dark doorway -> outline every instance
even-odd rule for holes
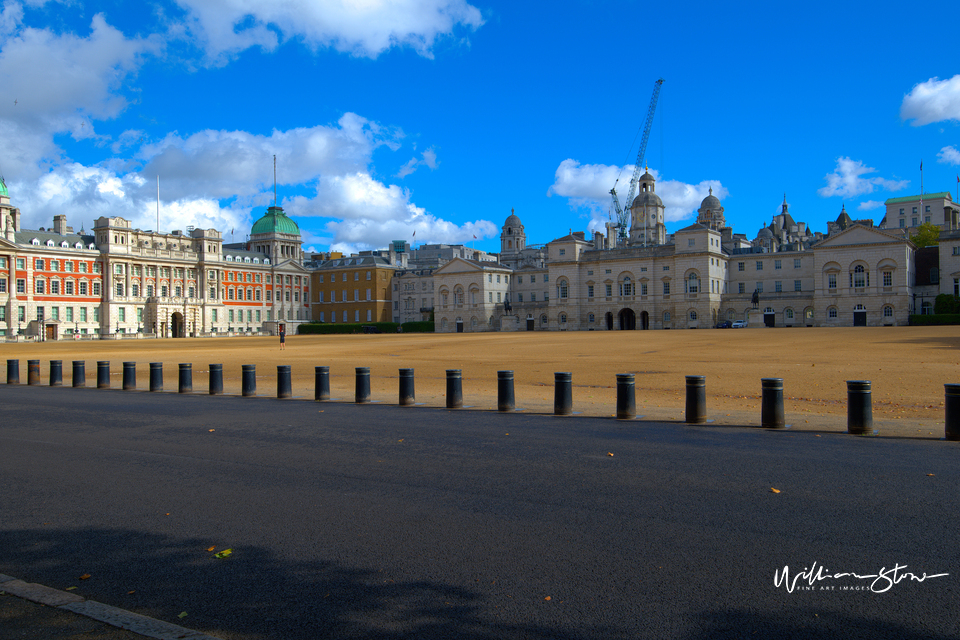
[[[623,309],[618,313],[619,325],[619,330],[636,330],[636,315],[632,309]]]
[[[764,313],[764,322],[765,326],[770,327],[775,327],[775,313],[769,312],[771,313]]]
[[[607,330],[612,330],[613,328],[613,317],[612,313],[608,312],[605,315],[606,326]]]
[[[644,330],[649,330],[649,316],[648,312],[644,311],[640,313],[641,329]]]
[[[456,323],[456,332],[459,333],[463,333],[464,331],[464,324],[462,320],[457,318]]]
[[[181,313],[177,312],[172,315],[171,319],[172,337],[176,338],[180,338],[184,337],[184,319]]]
[[[866,311],[864,310],[854,310],[854,326],[867,326]]]
[[[45,336],[46,340],[57,340],[57,325],[50,324],[45,326]]]
[[[526,320],[526,330],[529,331],[534,331],[535,329],[535,322],[534,318],[530,317],[529,316]]]

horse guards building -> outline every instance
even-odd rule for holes
[[[189,228],[166,233],[135,229],[121,217],[99,217],[91,230],[75,232],[62,214],[54,217],[52,229],[25,230],[0,177],[0,332],[7,340],[211,336],[293,333],[300,322],[401,322],[434,320],[436,332],[547,330],[622,330],[712,328],[723,322],[741,322],[752,327],[853,326],[905,326],[911,313],[932,313],[934,297],[941,293],[960,295],[960,207],[947,192],[888,199],[883,221],[854,220],[843,209],[823,234],[793,219],[785,198],[780,212],[751,240],[727,226],[723,205],[711,192],[701,203],[695,223],[668,235],[654,177],[646,172],[640,179],[628,231],[607,223],[606,232],[573,232],[542,245],[529,245],[522,222],[512,211],[502,227],[500,254],[491,254],[460,245],[410,245],[395,240],[389,248],[346,256],[334,253],[303,256],[299,227],[276,205],[255,222],[246,242],[225,244],[219,230]],[[940,226],[940,245],[917,249],[908,236],[924,222]]]

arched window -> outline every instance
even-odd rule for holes
[[[462,286],[457,286],[454,292],[455,300],[455,304],[460,305],[464,304],[464,292]]]
[[[788,308],[785,312],[785,317],[792,320],[794,317],[794,312],[793,310]]]
[[[561,279],[558,283],[558,298],[562,299],[566,299],[568,296],[568,283],[566,279]]]
[[[635,295],[635,286],[630,277],[629,276],[625,276],[620,284],[620,296],[630,296]]]
[[[883,308],[883,317],[886,318],[892,318],[893,316],[893,307],[888,305]]]
[[[832,306],[828,308],[828,317],[831,319],[836,319],[838,316],[838,312],[836,307]]]
[[[591,323],[595,322],[595,316],[593,313],[589,313],[591,314],[588,314],[588,321]]]
[[[698,319],[698,315],[696,310],[690,310],[689,314],[689,318],[691,321],[695,321]]]
[[[670,322],[671,318],[671,316],[670,312],[664,312],[663,315],[663,322],[666,323]]]
[[[560,314],[559,319],[559,320],[561,324],[565,324],[567,322],[567,318],[566,314]]]
[[[442,332],[447,330],[448,323],[446,318],[442,318],[441,321],[441,328]]]
[[[860,264],[855,266],[851,276],[851,286],[857,288],[862,288],[869,285],[869,275],[864,266]]]
[[[698,293],[699,289],[699,275],[695,272],[691,272],[687,279],[687,292],[693,294]]]

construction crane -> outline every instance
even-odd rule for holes
[[[617,216],[618,245],[626,240],[630,223],[630,209],[635,195],[649,137],[660,92],[664,79],[660,77],[655,83],[649,105],[637,158],[627,197],[625,201],[625,207],[621,207],[616,190],[616,185],[619,180],[619,174],[614,186],[610,191]]]

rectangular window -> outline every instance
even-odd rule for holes
[[[605,296],[607,297],[611,297],[612,295],[612,284],[606,284],[604,285],[605,289]]]
[[[530,293],[530,298],[531,302],[535,302],[536,300],[536,294],[533,292]]]
[[[55,280],[51,280],[50,286],[50,290],[51,294],[59,295],[60,291],[60,284],[58,280],[54,279]]]
[[[213,308],[211,316],[212,322],[217,322],[218,318],[218,310]]]
[[[42,259],[35,259],[35,269],[38,270],[44,270],[44,260]]]
[[[782,261],[778,259],[776,260],[775,261],[775,270],[780,270],[782,267]]]
[[[797,292],[801,292],[802,290],[802,281],[800,280],[795,280],[794,283],[794,291]]]
[[[892,272],[886,271],[882,273],[883,283],[883,287],[889,287],[893,286],[892,283]]]
[[[124,283],[118,281],[115,285],[115,292],[117,296],[124,296]]]
[[[828,274],[828,289],[833,290],[837,290],[837,275],[833,273]]]
[[[65,311],[65,320],[68,322],[73,322],[74,320],[74,311],[73,307],[67,307]]]
[[[19,294],[25,294],[25,279],[16,279],[16,292]]]
[[[588,299],[589,298],[593,298],[594,296],[594,284],[593,286],[592,284],[587,286]]]
[[[52,307],[51,310],[51,317],[53,320],[60,321],[59,307]]]
[[[26,269],[25,268],[25,259],[23,258],[17,258],[16,261],[16,268],[20,270]]]
[[[917,225],[917,217],[913,217],[911,220],[911,225],[912,227],[916,227]]]
[[[64,293],[67,295],[74,295],[74,281],[66,281],[64,284],[64,289],[65,289]]]
[[[794,259],[794,268],[797,269],[801,268],[801,259],[797,258],[799,259]]]
[[[131,295],[134,297],[139,297],[139,285],[137,284],[132,284],[131,287]]]
[[[59,261],[57,260],[51,260],[50,263],[50,270],[53,271],[58,271],[59,269]]]
[[[80,320],[82,322],[86,322],[87,320],[87,308],[82,306],[79,310]]]
[[[493,302],[493,294],[492,292],[488,292],[488,302]]]
[[[741,282],[739,283],[738,284],[738,293],[740,294],[744,294],[745,292],[745,283]]]
[[[0,278],[0,293],[7,293],[7,280],[4,278]]]
[[[758,271],[763,270],[763,262],[758,260],[757,262],[756,260],[756,270]]]
[[[19,306],[18,309],[18,320],[21,322],[25,321],[25,307],[23,306]]]
[[[763,283],[761,282],[757,282],[756,285],[756,291],[759,293],[763,293]]]
[[[35,294],[43,294],[45,290],[45,282],[41,279],[37,279],[35,282]]]
[[[143,320],[143,308],[139,306],[136,310],[137,322],[142,324]]]
[[[36,315],[37,320],[41,322],[44,321],[45,317],[45,310],[43,306],[37,306],[36,309],[37,317]]]
[[[124,322],[126,321],[126,317],[125,308],[123,307],[119,307],[118,312],[118,318],[120,322]]]
[[[691,238],[689,239],[688,240],[688,247],[692,247],[695,246],[695,239]]]
[[[648,287],[647,283],[641,283],[641,295],[643,296],[647,296],[648,294]]]
[[[82,297],[88,295],[88,285],[87,281],[81,281],[79,284],[79,293]],[[92,288],[92,295],[96,296],[100,295],[100,282],[94,282]]]
[[[663,295],[670,295],[670,283],[668,282],[664,282],[663,285]]]
[[[775,292],[782,292],[782,281],[777,280],[779,281],[775,281]]]
[[[517,284],[522,284],[522,274],[521,276],[517,276]],[[588,275],[592,275],[592,271],[590,271],[589,270]]]
[[[229,309],[231,310],[228,310],[228,318],[229,322],[233,322],[234,320],[235,314],[233,309]]]
[[[100,320],[100,307],[94,307],[93,310],[93,321],[95,322],[99,322]]]

